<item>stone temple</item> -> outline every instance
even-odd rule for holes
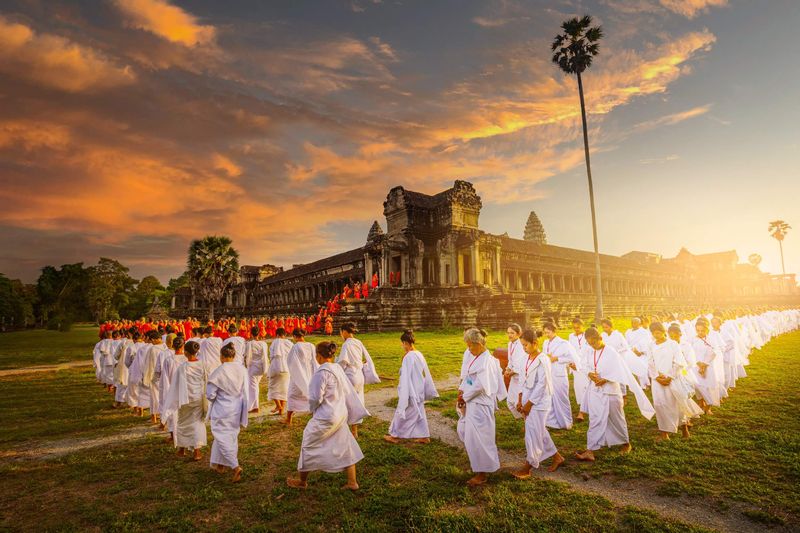
[[[534,324],[546,316],[562,319],[577,315],[590,318],[594,313],[594,253],[547,244],[543,224],[533,212],[528,219],[524,240],[488,233],[478,228],[482,202],[471,183],[459,180],[450,188],[433,196],[396,187],[390,190],[384,203],[386,233],[376,221],[369,231],[364,246],[286,270],[270,265],[241,267],[239,283],[229,288],[224,298],[215,306],[218,315],[241,317],[314,313],[350,282],[369,280],[377,272],[381,283],[365,300],[347,299],[335,321],[355,320],[362,331],[391,330],[406,327],[425,329],[474,325],[504,327],[509,323]],[[696,255],[683,248],[673,259],[651,252],[633,251],[622,256],[600,255],[604,311],[608,315],[627,315],[665,310],[671,311],[769,305],[796,304],[800,297],[794,273],[786,276],[765,274],[749,263],[741,263],[735,250]],[[205,316],[207,305],[190,288],[179,289],[170,312],[174,316]]]

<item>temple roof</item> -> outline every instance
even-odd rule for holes
[[[291,279],[316,271],[324,270],[333,267],[351,263],[363,258],[364,254],[364,248],[360,247],[355,249],[338,254],[293,268],[285,270],[265,279],[264,283],[272,283]]]

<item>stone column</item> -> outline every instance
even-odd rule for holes
[[[479,248],[479,244],[476,240],[471,248],[472,285],[478,285],[478,277],[480,258]]]
[[[501,246],[495,246],[494,265],[494,269],[493,267],[494,277],[493,282],[498,285],[502,285],[501,268],[500,264],[501,250]]]
[[[373,274],[372,267],[372,262],[370,254],[367,252],[364,256],[364,261],[366,282],[371,286],[371,282]]]

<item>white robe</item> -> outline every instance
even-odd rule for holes
[[[614,348],[622,357],[630,371],[638,378],[642,388],[646,388],[649,384],[649,380],[647,364],[647,357],[644,351],[642,356],[638,356],[634,353],[621,333],[617,330],[613,330],[610,335],[604,332],[601,335],[605,344]],[[627,392],[623,389],[623,395]]]
[[[464,445],[469,458],[472,472],[496,472],[500,467],[499,456],[496,444],[496,431],[495,414],[497,403],[508,396],[499,362],[487,350],[470,361],[465,370],[465,376],[459,388],[466,403],[465,413],[459,410],[458,434]]]
[[[268,400],[287,400],[290,375],[287,361],[287,357],[293,345],[289,339],[277,338],[271,342],[269,349],[269,354],[270,362],[268,372]]]
[[[293,345],[287,357],[287,362],[289,369],[290,377],[288,390],[287,411],[298,413],[308,412],[309,404],[308,393],[308,389],[311,378],[319,366],[316,360],[316,350],[314,344],[307,342],[299,342]]]
[[[585,372],[577,371],[573,371],[573,386],[576,403],[578,404],[580,412],[585,413],[587,412],[583,405],[583,401],[589,382]],[[587,350],[591,350],[584,338],[584,333],[577,335],[573,332],[569,336],[568,340],[577,353],[578,359],[582,366],[586,365]]]
[[[593,371],[608,382],[599,387],[591,381],[585,393],[584,406],[588,409],[589,423],[587,434],[587,450],[597,450],[604,446],[612,446],[629,442],[628,431],[623,408],[621,385],[625,385],[634,394],[641,414],[649,420],[654,415],[655,411],[622,357],[612,346],[606,345],[602,350],[588,349],[589,359],[585,372],[588,380],[588,373]]]
[[[249,410],[255,410],[260,408],[260,383],[265,372],[269,364],[268,355],[268,346],[265,341],[255,340],[251,340],[247,342],[244,355],[245,365],[248,370],[248,392],[250,403]]]
[[[705,376],[700,374],[699,368],[695,368],[696,388],[698,393],[707,404],[712,406],[716,406],[720,405],[720,392],[715,360],[722,357],[718,353],[718,349],[706,338],[695,337],[691,344],[695,354],[698,363],[704,363],[708,365],[705,371]]]
[[[364,365],[365,355],[367,351],[362,342],[354,337],[349,337],[343,343],[339,355],[336,360],[336,363],[340,364],[362,402],[364,402],[364,386],[365,382],[363,369]]]
[[[143,382],[147,355],[152,345],[147,343],[142,342],[133,344],[136,351],[131,365],[129,369],[129,389],[128,393],[129,399],[129,403],[132,407],[136,407],[144,409],[150,409],[151,397],[151,389],[150,385]]]
[[[149,407],[151,415],[160,414],[160,394],[156,372],[156,365],[163,351],[168,349],[164,344],[155,344],[153,345],[148,345],[148,349],[145,351],[142,364],[143,373],[142,384],[150,389],[150,402]]]
[[[559,359],[552,364],[552,407],[547,415],[547,426],[552,428],[569,429],[573,426],[572,412],[569,394],[569,381],[568,374],[571,363],[576,365],[576,368],[580,368],[581,363],[573,345],[560,337],[556,336],[551,340],[546,340],[543,344],[543,351],[546,356],[553,356]]]
[[[509,379],[507,403],[507,407],[515,418],[523,418],[516,408],[517,406],[518,396],[521,391],[521,383],[522,367],[527,358],[527,354],[524,349],[520,340],[518,339],[513,342],[509,342],[507,348],[508,360],[506,370],[510,369],[513,373]]]
[[[243,365],[233,362],[221,364],[209,377],[206,392],[207,399],[211,402],[208,413],[214,440],[212,446],[210,461],[210,465],[220,465],[235,468],[239,466],[238,457],[238,436],[241,428],[247,427],[248,421],[247,407],[248,403],[247,371]]]
[[[220,350],[222,346],[222,339],[215,337],[208,337],[201,340],[198,354],[198,358],[204,365],[209,375],[221,365],[220,354]]]
[[[525,418],[525,434],[526,460],[533,468],[538,468],[541,462],[556,454],[557,450],[546,426],[545,422],[553,404],[553,394],[554,390],[552,374],[553,370],[551,361],[543,352],[534,360],[526,359],[523,368],[522,397],[521,402],[524,407],[529,401],[532,405],[531,411]],[[563,344],[570,345],[562,339]]]
[[[414,350],[406,353],[403,358],[400,370],[398,390],[398,404],[393,418],[389,428],[389,434],[394,437],[407,439],[430,438],[430,433],[425,410],[424,402],[440,396],[437,392],[426,361],[424,357],[419,351]]]
[[[175,447],[184,448],[199,448],[207,445],[207,433],[205,421],[208,410],[208,401],[206,397],[206,392],[208,377],[202,362],[198,361],[189,361],[185,360],[176,368],[166,396],[164,401],[163,413],[172,423],[170,429],[173,433],[173,440]]]
[[[663,432],[676,433],[679,425],[683,424],[689,418],[698,416],[702,411],[690,397],[690,389],[684,377],[686,373],[687,365],[679,344],[669,338],[661,344],[652,343],[647,350],[648,363],[651,380],[651,390],[658,428]],[[656,378],[660,375],[672,378],[670,384],[666,386],[659,384]]]
[[[348,427],[369,414],[339,364],[326,362],[317,368],[310,381],[308,392],[309,400],[308,409],[312,412],[312,417],[304,429],[297,471],[306,472],[313,471],[340,472],[361,460],[364,456],[356,440]]]
[[[174,417],[174,413],[165,408],[163,399],[167,398],[172,382],[173,382],[176,369],[187,360],[186,356],[182,354],[175,354],[170,348],[162,352],[163,356],[161,363],[161,370],[159,378],[161,403],[160,407],[161,411],[161,421],[167,427],[169,431],[174,431],[175,422]]]
[[[126,364],[126,359],[129,349],[133,344],[132,339],[123,338],[120,343],[115,358],[114,375],[115,395],[115,401],[119,403],[127,403],[127,393],[129,370]]]
[[[233,362],[244,365],[244,354],[246,346],[246,341],[244,338],[236,335],[229,337],[223,341],[222,346],[233,344],[236,354]]]

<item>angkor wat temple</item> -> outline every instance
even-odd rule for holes
[[[529,217],[525,240],[490,234],[478,229],[482,202],[471,183],[457,180],[452,188],[431,196],[397,187],[390,190],[384,205],[386,233],[376,221],[369,232],[364,246],[286,270],[270,265],[241,267],[240,280],[215,307],[221,316],[254,316],[314,313],[347,284],[371,279],[376,272],[381,284],[365,299],[347,299],[336,321],[355,319],[362,330],[455,327],[477,324],[503,327],[512,321],[530,325],[544,316],[594,315],[594,253],[546,244],[544,228],[535,213]],[[755,265],[740,263],[736,251],[696,255],[683,248],[673,259],[653,253],[633,251],[622,256],[600,255],[605,313],[609,316],[666,310],[796,304],[800,297],[794,274],[784,276],[762,273]],[[172,316],[204,316],[207,305],[188,288],[180,290],[172,304]],[[390,274],[399,273],[399,282],[390,283]]]

